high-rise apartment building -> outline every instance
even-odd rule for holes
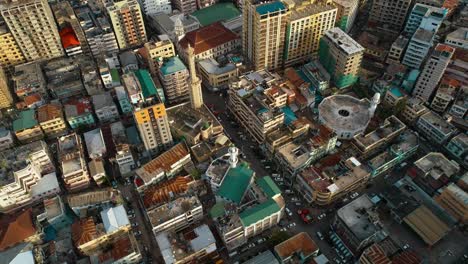
[[[402,61],[402,64],[410,68],[415,69],[419,69],[419,68],[425,59],[429,51],[432,47],[435,34],[435,32],[423,29],[424,28],[418,28],[414,34],[411,38]]]
[[[334,5],[337,7],[336,26],[342,29],[343,31],[348,32],[350,31],[353,25],[357,15],[358,11],[359,4],[359,0],[333,0]]]
[[[52,5],[52,9],[56,20],[59,27],[59,34],[62,41],[62,45],[66,52],[68,56],[71,56],[81,54],[91,55],[91,52],[87,42],[85,34],[80,24],[80,21],[78,20],[70,3],[66,1],[62,1]]]
[[[331,76],[334,83],[337,88],[345,88],[354,84],[357,80],[360,67],[364,51],[364,48],[338,27],[336,27],[326,31],[320,42],[319,55],[320,62]]]
[[[53,15],[47,0],[19,0],[15,1],[8,0],[0,2],[0,12],[23,54],[27,61],[31,61],[59,57],[64,55],[60,38]]]
[[[168,58],[175,56],[175,51],[173,43],[168,39],[164,40],[158,41],[157,42],[153,41],[148,42],[144,44],[145,55],[148,62],[149,67],[150,71],[153,76],[157,76],[158,61],[159,59]]]
[[[191,107],[194,109],[199,109],[203,104],[203,98],[201,84],[201,79],[196,75],[195,60],[194,50],[190,45],[187,50],[188,60],[189,64],[190,78],[189,96],[190,96]]]
[[[13,100],[10,89],[9,90],[8,80],[3,69],[3,68],[0,67],[0,109],[11,107],[13,103]]]
[[[167,14],[171,14],[172,11],[171,2],[170,0],[142,0],[141,5],[143,9],[143,12],[148,16],[156,14],[162,12]]]
[[[197,9],[197,1],[195,0],[174,0],[172,2],[175,8],[176,9],[185,14],[190,14],[196,11]]]
[[[330,4],[324,1],[308,0],[304,1],[291,1],[287,3],[288,7],[291,12],[290,21],[287,26],[287,30],[285,43],[284,66],[287,67],[297,63],[302,63],[310,59],[312,55],[318,51],[320,38],[322,37],[325,31],[334,27],[337,12],[337,8]]]
[[[286,28],[289,21],[290,13],[285,4],[279,1],[271,1],[245,0],[243,7],[243,27],[242,34],[243,50],[246,56],[252,63],[256,70],[264,69],[273,70],[282,67],[285,47]]]
[[[115,2],[107,6],[107,11],[110,17],[111,21],[117,40],[120,49],[125,49],[137,46],[142,45],[147,42],[146,30],[145,30],[143,18],[141,11],[140,6],[136,0],[124,0],[117,2]]]
[[[455,48],[442,44],[438,44],[432,53],[430,57],[426,63],[422,72],[419,77],[412,94],[421,98],[427,102],[435,90],[445,71],[455,51]]]
[[[405,26],[404,32],[407,36],[411,36],[415,33],[418,28],[422,28],[429,31],[436,32],[441,25],[447,14],[447,10],[446,9],[434,7],[422,4],[416,4],[413,8],[409,16]]]
[[[166,98],[170,104],[178,103],[186,101],[189,97],[189,91],[188,93],[189,85],[188,80],[189,76],[189,72],[179,57],[170,57],[172,58],[160,59],[159,74],[159,78],[164,88]]]
[[[406,17],[409,9],[412,3],[412,0],[395,0],[391,1],[385,0],[372,0],[372,5],[370,13],[369,22],[374,24],[380,28],[382,28],[397,32],[401,30],[405,22]]]
[[[25,59],[22,53],[13,36],[4,22],[0,22],[0,67],[4,68],[7,71],[12,70],[13,66],[24,63]]]

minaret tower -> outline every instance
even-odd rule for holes
[[[196,76],[195,61],[194,50],[189,44],[187,49],[187,53],[189,65],[190,75],[190,88],[189,90],[191,106],[193,109],[197,109],[201,107],[203,104],[203,100],[201,86],[201,80]]]

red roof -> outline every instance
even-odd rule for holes
[[[29,237],[35,234],[36,230],[33,224],[32,217],[31,208],[22,213],[15,219],[10,219],[6,222],[2,221],[0,228],[0,251],[4,250],[22,242]]]
[[[93,218],[89,217],[89,218],[82,219],[73,223],[71,227],[72,231],[72,239],[76,246],[80,246],[97,238],[98,236],[95,223],[94,222]]]
[[[71,27],[66,27],[61,30],[60,30],[59,34],[61,38],[63,47],[66,49],[70,47],[77,46],[81,45],[75,33]]]
[[[225,27],[219,22],[203,27],[196,30],[188,33],[179,41],[179,45],[184,49],[188,48],[189,43],[194,49],[194,54],[196,55],[211,49],[239,38],[237,35]]]

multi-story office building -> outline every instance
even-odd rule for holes
[[[279,76],[274,75],[267,71],[261,70],[241,76],[236,80],[231,82],[229,92],[228,108],[241,125],[245,127],[250,135],[259,143],[264,142],[266,134],[278,128],[284,123],[285,115],[281,108],[286,106],[287,94],[282,90],[276,86],[280,81]],[[265,89],[261,91],[257,89],[259,85],[264,85]]]
[[[454,183],[450,183],[449,185],[443,188],[439,195],[438,195],[433,199],[453,217],[462,224],[466,224],[468,221],[468,193],[466,192]]]
[[[425,59],[429,51],[432,47],[435,34],[435,32],[423,29],[424,28],[418,28],[414,34],[411,38],[402,61],[402,64],[410,68],[415,69],[419,69],[421,65]]]
[[[189,85],[188,81],[189,75],[189,71],[180,59],[179,57],[173,57],[169,58],[161,59],[159,67],[159,78],[164,88],[165,96],[167,100],[170,104],[180,103],[189,99]]]
[[[8,84],[8,80],[5,74],[4,69],[0,67],[0,109],[11,107],[13,103],[13,98],[10,90],[10,86]]]
[[[242,42],[242,48],[246,58],[252,62],[255,70],[263,70],[261,69],[273,70],[281,68],[283,63],[287,25],[289,22],[290,12],[282,1],[271,1],[245,0],[243,6],[243,19]]]
[[[292,1],[287,4],[291,13],[289,22],[287,26],[284,60],[284,67],[288,67],[295,64],[305,62],[311,59],[312,55],[318,51],[320,38],[322,37],[325,31],[334,27],[337,12],[337,8],[330,4],[313,0],[307,1]]]
[[[0,156],[4,165],[4,169],[1,173],[0,202],[0,212],[5,213],[9,213],[31,205],[42,200],[56,195],[61,191],[55,173],[55,169],[52,156],[48,151],[48,145],[43,141],[37,141],[32,143],[2,152]]]
[[[455,127],[440,116],[432,112],[427,112],[419,118],[416,124],[418,131],[433,142],[440,145],[444,144],[453,136],[458,132]]]
[[[353,25],[357,15],[358,11],[359,4],[359,0],[333,0],[333,4],[337,7],[336,24],[336,26],[342,29],[343,31],[348,32],[350,31]]]
[[[176,0],[172,1],[173,6],[174,4],[175,9],[179,10],[182,13],[186,14],[190,14],[196,11],[197,9],[197,0]]]
[[[91,51],[88,45],[85,34],[79,20],[78,20],[70,3],[66,1],[62,1],[64,2],[59,2],[52,5],[52,9],[54,13],[57,23],[59,27],[59,32],[62,42],[63,47],[67,55],[71,56],[79,54],[91,55]]]
[[[25,59],[16,41],[6,25],[5,22],[0,22],[0,66],[7,71],[11,71],[13,66],[24,63]]]
[[[433,51],[430,57],[427,61],[422,72],[419,77],[414,89],[412,93],[414,97],[415,96],[419,97],[425,101],[429,101],[429,100],[436,89],[455,51],[455,48],[442,44],[438,44]]]
[[[403,32],[408,36],[412,36],[418,28],[422,28],[429,31],[437,32],[447,14],[447,10],[442,8],[438,8],[422,4],[416,4],[413,8],[408,18]]]
[[[146,150],[153,154],[159,153],[162,150],[167,148],[173,144],[173,139],[171,134],[166,111],[164,104],[158,100],[154,99],[154,100],[139,105],[135,110],[133,114],[141,137],[143,141]]]
[[[369,22],[374,24],[381,28],[387,29],[395,32],[399,32],[403,27],[409,9],[412,3],[412,0],[398,0],[394,1],[380,0],[372,1],[372,5],[370,13]]]
[[[392,44],[388,53],[386,60],[387,63],[393,62],[394,63],[400,63],[401,60],[409,40],[409,39],[405,37],[401,34]]]
[[[67,128],[66,123],[62,109],[62,105],[59,103],[52,103],[39,107],[37,110],[37,118],[40,125],[45,135],[49,137],[55,137],[63,134],[67,132]]]
[[[27,61],[56,58],[64,55],[59,34],[56,25],[50,6],[46,0],[21,0],[17,1],[3,1],[0,7],[0,12],[23,54]]]
[[[76,15],[80,21],[81,26],[85,33],[86,39],[91,50],[92,54],[95,58],[106,55],[110,55],[118,53],[119,49],[116,38],[113,31],[107,18],[103,16],[99,16],[92,11],[89,7],[81,7],[76,9],[75,8]]]
[[[144,14],[148,16],[156,14],[162,12],[167,14],[171,14],[172,11],[171,2],[170,0],[144,0],[140,3],[143,9]]]
[[[144,44],[144,48],[146,59],[148,63],[150,71],[153,76],[157,76],[158,62],[161,59],[173,57],[176,55],[173,43],[168,39],[158,41],[151,41]]]
[[[81,190],[87,188],[90,184],[90,180],[87,166],[84,155],[83,147],[82,143],[81,138],[78,134],[74,133],[67,135],[59,138],[57,147],[58,151],[59,162],[62,168],[62,177],[65,183],[66,189],[71,192]]]
[[[364,51],[364,48],[338,27],[325,31],[325,34],[320,41],[319,56],[320,62],[331,76],[334,83],[337,88],[345,88],[351,86],[357,81],[363,55]]]
[[[143,44],[147,42],[147,38],[142,13],[140,9],[140,6],[136,0],[124,0],[117,2],[115,2],[107,6],[107,11],[109,15],[120,50],[121,49],[125,49],[135,47]]]

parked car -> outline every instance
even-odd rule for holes
[[[405,244],[403,247],[403,249],[407,249],[410,248],[409,244]]]
[[[132,223],[131,226],[133,227],[137,227],[138,225],[138,223]]]
[[[141,231],[136,231],[135,230],[134,235],[137,236],[141,235]]]
[[[289,210],[291,209],[285,208],[286,212],[287,212],[288,216],[292,216],[292,212]]]
[[[320,231],[317,231],[316,233],[317,237],[321,240],[324,240],[324,237]]]

